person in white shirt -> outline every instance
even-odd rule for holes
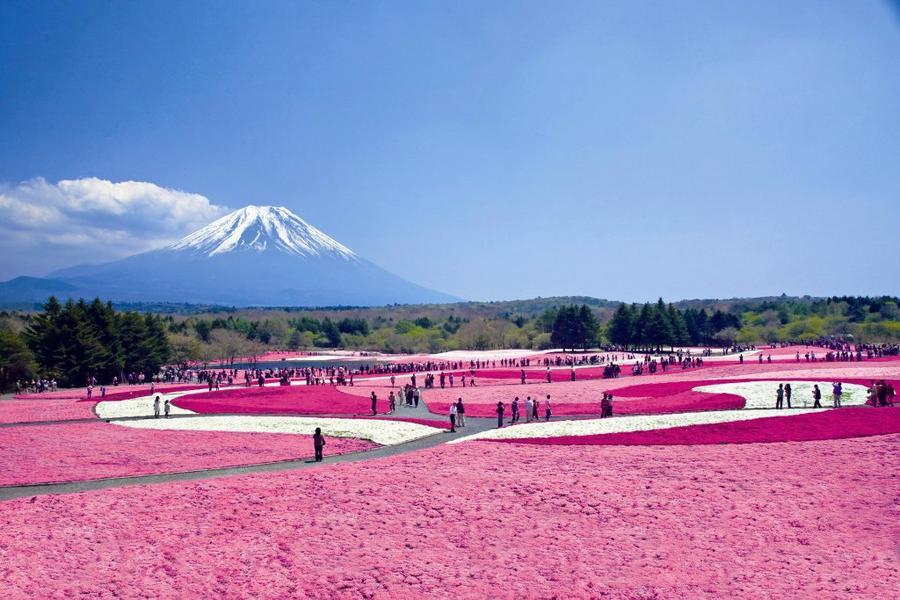
[[[455,402],[451,402],[450,405],[449,415],[451,430],[451,432],[456,432],[456,424],[457,406]]]

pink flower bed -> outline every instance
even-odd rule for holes
[[[892,598],[900,585],[896,551],[900,522],[896,517],[896,450],[900,435],[860,439],[769,445],[699,446],[688,452],[676,447],[543,446],[508,444],[461,444],[361,463],[333,465],[301,472],[270,473],[0,502],[1,586],[7,597],[100,596],[137,590],[149,597],[485,598],[588,597],[617,599],[684,598]]]
[[[107,393],[103,400],[114,400],[129,399],[149,395],[150,391],[150,384],[107,386]],[[14,397],[18,399],[28,400],[41,399],[87,399],[87,388],[67,388],[51,392],[19,394]],[[193,389],[203,389],[207,386],[196,384],[183,384],[174,383],[170,384],[156,384],[155,391],[163,393],[168,393]],[[100,401],[100,386],[95,386],[91,401]]]
[[[542,407],[548,393],[550,394],[553,414],[558,416],[573,415],[599,414],[602,392],[613,390],[614,396],[614,406],[617,414],[648,414],[742,408],[745,402],[742,397],[730,394],[708,394],[689,391],[693,387],[701,384],[687,382],[688,389],[660,387],[658,393],[648,392],[628,400],[623,400],[616,395],[616,386],[622,386],[622,379],[588,380],[564,383],[480,386],[469,388],[438,389],[426,391],[423,396],[430,411],[439,414],[447,414],[450,402],[462,397],[467,415],[479,417],[495,417],[496,404],[500,400],[506,405],[506,417],[510,416],[512,399],[518,395],[520,410],[524,415],[526,396],[539,399]]]
[[[900,407],[875,409],[866,407],[812,412],[734,422],[688,426],[654,430],[568,437],[483,440],[491,442],[522,443],[545,445],[683,445],[738,444],[784,442],[799,442],[860,437],[900,433]]]
[[[94,418],[93,403],[80,402],[70,399],[53,399],[25,400],[14,399],[10,400],[0,400],[0,423],[18,423],[48,421],[86,419]]]
[[[260,387],[239,388],[185,395],[172,400],[176,406],[199,413],[209,414],[371,414],[371,402],[365,397],[348,394],[331,385],[307,386],[296,386]],[[383,412],[388,409],[387,396],[379,394],[378,411]]]
[[[285,434],[153,430],[130,428],[98,422],[60,425],[40,425],[3,428],[0,432],[4,443],[0,447],[0,463],[6,466],[0,473],[0,485],[15,485],[82,480],[196,470],[302,458],[313,456],[312,436]],[[369,441],[339,438],[327,438],[326,454],[336,454],[370,449],[377,446]]]

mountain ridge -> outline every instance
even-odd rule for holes
[[[25,284],[16,280],[0,283],[0,303],[18,303],[46,299],[36,297],[37,292],[59,286],[66,295],[100,296],[114,301],[137,302],[169,302],[247,306],[305,306],[338,305],[376,306],[396,303],[405,304],[454,302],[459,298],[412,283],[355,254],[352,250],[311,225],[285,207],[248,205],[227,215],[167,246],[107,263],[77,265],[55,271],[45,278],[33,278]],[[35,280],[50,282],[37,286]]]

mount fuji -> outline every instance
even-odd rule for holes
[[[455,302],[458,298],[422,287],[399,277],[366,260],[284,207],[250,205],[230,213],[168,246],[104,264],[78,266],[57,271],[43,279],[20,277],[0,284],[0,303],[44,301],[51,292],[63,297],[98,297],[123,302],[168,302],[246,306],[377,306],[396,303],[413,304]]]

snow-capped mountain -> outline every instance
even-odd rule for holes
[[[348,248],[311,225],[285,207],[259,206],[251,205],[235,211],[219,219],[173,244],[167,249],[197,252],[208,256],[237,251],[265,251],[270,249],[306,257],[329,255],[338,256],[347,260],[358,260],[357,256]]]
[[[251,206],[234,211],[169,246],[105,264],[83,265],[57,271],[44,280],[21,278],[0,284],[0,303],[43,301],[57,286],[61,297],[96,297],[120,301],[198,303],[243,306],[374,306],[397,303],[406,304],[454,302],[459,299],[411,283],[366,260],[284,207]]]

